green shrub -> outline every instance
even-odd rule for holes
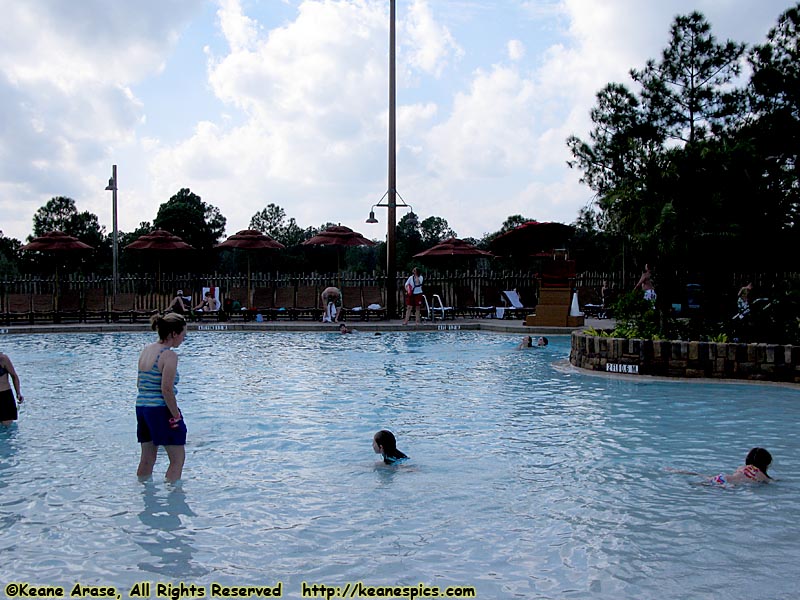
[[[613,308],[616,321],[616,327],[612,333],[613,337],[644,339],[659,339],[663,338],[659,322],[659,315],[653,303],[644,299],[642,293],[638,291],[633,291],[622,295],[614,304]]]

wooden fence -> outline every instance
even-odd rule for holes
[[[488,270],[441,272],[432,270],[424,272],[424,288],[429,292],[439,293],[446,306],[459,306],[465,296],[464,291],[470,292],[474,303],[485,306],[502,306],[501,290],[517,289],[525,306],[535,306],[538,298],[537,272],[529,271],[494,271]],[[135,293],[143,306],[167,306],[179,288],[192,297],[193,302],[199,302],[202,288],[210,286],[220,287],[223,298],[234,288],[248,288],[246,273],[188,273],[130,274],[118,277],[117,293]],[[397,273],[388,286],[385,275],[378,273],[252,273],[250,281],[250,289],[263,288],[314,286],[320,290],[328,286],[347,287],[376,286],[395,293],[397,307],[403,306],[403,285],[409,274]],[[0,280],[0,304],[5,308],[5,299],[10,293],[54,294],[57,283],[60,294],[70,291],[84,292],[93,288],[102,288],[109,299],[113,296],[113,282],[110,276],[100,275],[60,274],[56,283],[55,276],[20,276],[13,279]],[[607,281],[613,290],[630,290],[638,279],[639,273],[604,272],[581,272],[571,284],[579,291],[580,304],[597,301],[603,281]],[[725,276],[723,286],[735,294],[741,286],[752,280],[756,286],[787,280],[800,281],[800,273],[735,273]]]

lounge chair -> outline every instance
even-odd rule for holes
[[[292,311],[294,320],[300,317],[309,317],[313,320],[320,320],[323,312],[319,305],[320,299],[315,286],[298,286],[296,295],[295,306]]]
[[[587,287],[578,288],[578,297],[581,302],[581,311],[586,318],[602,319],[601,315],[604,313],[604,308],[602,299],[600,294],[596,293],[594,289]]]
[[[226,299],[224,303],[225,309],[231,318],[237,317],[241,317],[246,321],[250,319],[249,309],[251,303],[248,297],[248,289],[243,287],[235,287],[230,289],[226,295]]]
[[[278,287],[275,289],[274,312],[274,318],[285,317],[291,319],[295,319],[293,312],[295,304],[295,290],[293,286],[289,286],[285,287]]]
[[[496,310],[496,306],[478,306],[472,289],[466,286],[459,286],[455,288],[456,300],[456,312],[464,316],[468,316],[471,318],[485,318],[493,315]]]
[[[374,316],[380,319],[387,319],[387,312],[383,298],[381,288],[377,286],[365,286],[362,290],[363,304],[365,311],[365,317],[367,321]]]
[[[71,290],[58,297],[58,302],[56,319],[59,323],[71,318],[75,319],[79,322],[83,320],[83,312],[80,294],[78,290]]]
[[[365,320],[365,308],[363,305],[361,295],[361,288],[354,286],[347,286],[342,288],[341,293],[341,307],[338,309],[342,311],[342,316],[339,320],[345,320],[351,317],[355,320],[357,318],[361,320]]]
[[[31,319],[33,323],[38,320],[49,321],[55,321],[55,314],[54,299],[53,295],[48,293],[49,294],[33,294],[31,297],[32,306],[31,311]]]
[[[120,293],[113,297],[111,310],[109,316],[112,321],[117,322],[119,321],[121,317],[125,317],[132,323],[134,322],[135,298],[135,294],[131,293]]]
[[[506,318],[515,319],[519,318],[524,319],[527,315],[535,313],[535,307],[528,307],[524,306],[519,295],[516,290],[505,290],[502,292],[506,305],[504,308],[503,317]]]
[[[484,286],[482,290],[483,301],[481,305],[484,306],[496,306],[494,307],[502,306],[504,303],[500,289],[492,286]]]
[[[102,288],[91,288],[86,290],[85,295],[85,305],[83,313],[83,320],[87,321],[91,318],[100,318],[107,322],[109,319],[109,313],[106,298],[105,290]]]
[[[7,296],[6,307],[4,314],[4,320],[6,324],[10,324],[12,320],[25,320],[32,321],[31,299],[31,295],[22,293],[12,293]]]
[[[253,299],[254,310],[264,318],[264,320],[276,320],[276,308],[274,303],[275,289],[271,287],[267,288],[255,288]]]

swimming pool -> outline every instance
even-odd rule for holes
[[[800,503],[798,486],[800,391],[769,386],[619,380],[579,373],[566,366],[570,340],[554,336],[546,349],[515,350],[520,337],[478,332],[352,334],[191,332],[180,350],[179,400],[190,428],[184,481],[175,489],[162,482],[167,457],[160,455],[153,482],[139,483],[134,475],[138,457],[133,410],[137,353],[153,334],[71,334],[1,337],[20,375],[26,400],[18,424],[0,435],[0,580],[72,587],[76,583],[117,586],[123,597],[136,582],[166,583],[247,585],[283,583],[283,597],[300,598],[301,583],[475,587],[478,598],[795,598],[798,580]],[[782,481],[774,485],[720,489],[696,485],[699,478],[665,472],[665,466],[713,473],[735,469],[751,446],[766,446],[776,458],[770,473]],[[373,432],[389,427],[412,461],[394,469],[380,465],[370,447]]]

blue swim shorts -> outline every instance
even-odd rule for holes
[[[14,397],[12,391],[9,389],[0,392],[0,421],[15,421],[18,417],[17,405]]]
[[[139,443],[151,442],[156,446],[179,445],[185,445],[187,429],[183,418],[179,423],[177,428],[170,428],[169,421],[171,414],[167,406],[146,407],[136,406],[137,424],[137,438]]]

